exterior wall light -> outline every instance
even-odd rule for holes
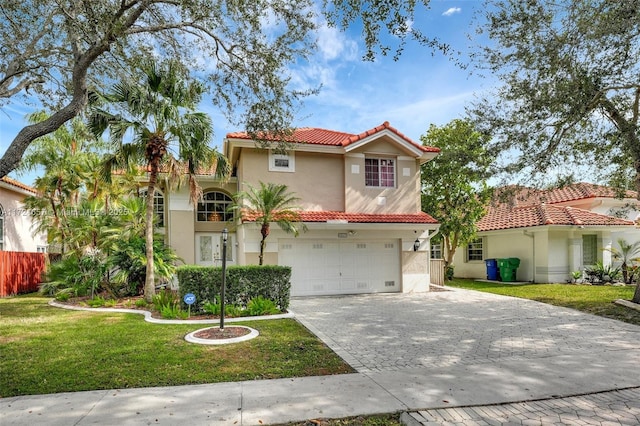
[[[418,251],[421,245],[421,243],[417,237],[413,245],[413,249],[414,251]]]

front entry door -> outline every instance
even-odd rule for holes
[[[196,259],[196,264],[203,266],[222,266],[223,239],[221,233],[196,233],[195,243]],[[235,250],[234,238],[233,234],[229,234],[227,244],[227,265],[231,265],[235,263],[234,248]]]

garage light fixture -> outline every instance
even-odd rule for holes
[[[421,245],[421,243],[419,239],[417,238],[414,243],[413,245],[413,249],[414,251],[418,251]]]

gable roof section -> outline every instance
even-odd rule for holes
[[[387,120],[381,125],[374,128],[358,134],[354,134],[324,129],[307,127],[303,128],[294,129],[293,134],[285,139],[286,142],[307,145],[330,146],[341,147],[347,149],[359,143],[365,143],[372,138],[376,137],[382,133],[393,135],[394,139],[405,145],[414,151],[421,153],[431,153],[436,154],[440,152],[438,147],[424,146],[415,142],[390,125]],[[233,139],[252,140],[250,136],[247,132],[235,132],[227,134],[227,139]],[[280,141],[275,135],[264,134],[260,136],[269,141]]]
[[[479,231],[489,231],[544,226],[635,226],[634,222],[627,220],[572,207],[543,204],[520,206],[511,208],[504,205],[490,208],[488,212],[477,224]]]
[[[37,193],[36,189],[23,183],[11,178],[7,176],[0,178],[0,186],[4,187],[8,189],[17,190],[17,192],[28,193],[27,195],[31,195]]]
[[[565,203],[573,201],[578,201],[599,198],[617,198],[620,194],[616,190],[610,187],[583,182],[578,183],[559,188],[544,190],[521,186],[506,186],[495,189],[493,204],[507,204],[513,207],[518,207],[534,205],[538,205],[542,203],[551,204]],[[637,199],[637,194],[635,191],[627,190],[621,194],[626,198],[630,198]]]
[[[439,224],[434,218],[424,212],[413,214],[377,214],[349,213],[334,211],[301,211],[297,212],[299,217],[302,222],[324,222],[363,223],[404,223],[427,224]],[[242,218],[243,222],[254,222],[260,217],[256,211],[242,211]]]
[[[581,182],[575,184],[546,191],[542,194],[546,198],[546,202],[551,204],[556,203],[594,198],[617,198],[619,195],[616,190],[610,187],[588,183]],[[636,198],[638,194],[634,191],[626,190],[621,195],[625,198]]]

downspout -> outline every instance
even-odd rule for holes
[[[438,227],[433,234],[429,233],[428,234],[426,239],[429,243],[429,249],[427,267],[428,265],[427,271],[430,277],[431,273],[431,245],[430,240],[438,234],[440,230],[440,229],[439,225]]]
[[[525,230],[524,229],[523,234],[524,235],[531,238],[532,240],[532,278],[531,282],[535,284],[535,271],[536,267],[535,248],[535,234],[529,232]]]

